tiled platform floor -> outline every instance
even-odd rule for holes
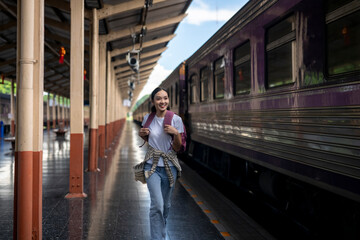
[[[137,135],[138,127],[131,122],[127,122],[118,144],[113,145],[114,150],[108,158],[99,160],[100,173],[84,173],[85,192],[88,196],[83,199],[66,199],[65,196],[68,192],[69,185],[69,137],[68,132],[65,139],[58,138],[51,132],[44,131],[43,160],[43,239],[149,239],[150,235],[148,214],[150,202],[147,186],[133,180],[132,166],[143,159],[146,147],[138,148],[142,141]],[[173,197],[173,203],[168,222],[168,239],[175,240],[198,240],[223,239],[220,233],[178,181]],[[13,217],[13,187],[14,158],[11,152],[9,143],[1,142],[0,149],[0,239],[12,239]],[[87,136],[85,136],[85,146],[87,146]],[[84,151],[87,160],[87,147]],[[85,169],[88,164],[85,160]]]

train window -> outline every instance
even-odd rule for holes
[[[225,63],[225,61],[223,57],[214,62],[214,98],[217,99],[224,98],[225,77],[224,73]]]
[[[208,85],[209,71],[208,67],[205,67],[200,70],[200,100],[203,101],[207,101],[208,97]]]
[[[267,29],[266,53],[267,69],[267,87],[270,88],[294,83],[293,70],[293,53],[295,50],[295,31],[294,15],[288,17],[275,25]]]
[[[178,105],[178,99],[179,95],[178,92],[178,83],[176,83],[175,86],[175,105]]]
[[[358,10],[360,7],[360,3],[355,1],[327,1],[326,29],[327,51],[327,57],[326,61],[327,65],[327,76],[338,76],[341,74],[349,73],[360,70],[360,11]]]
[[[169,98],[170,103],[170,107],[173,107],[173,96],[174,98],[173,93],[173,86],[171,86],[170,89],[170,100]]]
[[[329,13],[353,1],[354,0],[327,0],[326,2],[326,6],[325,8],[327,13]]]
[[[234,50],[234,95],[245,94],[249,93],[251,88],[251,73],[250,52],[250,43],[249,41]]]
[[[190,104],[196,103],[197,99],[197,77],[196,75],[192,75],[190,78],[190,90],[189,88],[190,96]]]

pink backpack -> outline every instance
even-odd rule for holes
[[[186,138],[187,138],[185,126],[183,124],[184,131],[185,132],[181,133],[181,138],[182,144],[180,149],[178,152],[178,153],[182,153],[185,152],[186,148]],[[164,118],[164,125],[171,125],[172,120],[175,113],[171,111],[167,110],[167,111]],[[155,112],[151,112],[149,116],[143,127],[144,128],[148,128],[153,120],[156,114]]]

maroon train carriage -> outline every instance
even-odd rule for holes
[[[183,118],[184,118],[185,109],[187,106],[187,100],[185,95],[186,87],[186,81],[185,83],[186,77],[186,69],[185,62],[182,62],[159,86],[167,90],[170,96],[169,103],[170,109],[177,114]]]
[[[186,101],[183,108],[177,109],[184,118],[187,125],[188,138],[192,140],[188,151],[191,160],[210,170],[231,184],[263,196],[297,220],[300,225],[314,236],[319,233],[354,239],[360,236],[360,88],[360,2],[348,0],[339,1],[335,0],[251,0],[198,50],[187,60],[184,67],[186,83],[178,86],[179,102]],[[168,89],[180,82],[179,67],[161,84]],[[313,221],[323,221],[326,227],[321,227]],[[330,209],[329,218],[323,213]]]

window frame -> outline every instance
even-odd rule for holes
[[[179,102],[178,99],[179,101],[178,97],[179,99],[179,90],[178,85],[179,85],[177,81],[175,84],[175,95],[174,93],[175,97],[175,105],[177,106]]]
[[[265,88],[269,90],[272,89],[286,87],[294,85],[296,82],[296,49],[297,45],[296,30],[296,18],[295,13],[290,13],[275,22],[271,25],[266,28],[265,35],[265,77]],[[269,62],[268,58],[271,51],[278,49],[285,46],[290,43],[291,45],[291,76],[292,82],[285,83],[280,85],[270,86],[269,81]],[[292,18],[291,32],[290,32],[271,42],[268,42],[269,37],[268,35],[269,29],[270,29],[290,18]]]
[[[207,87],[210,81],[210,74],[209,74],[211,70],[210,70],[209,66],[205,66],[200,69],[200,75],[199,79],[200,87],[200,102],[207,102],[209,99],[209,89],[204,87],[203,86],[203,82],[205,82],[206,80],[207,84],[206,83]],[[207,97],[205,100],[203,97],[203,90],[206,89],[207,91]],[[202,74],[204,71],[204,78],[202,78]]]
[[[225,57],[223,56],[221,56],[213,62],[213,89],[214,95],[213,93],[214,100],[224,99],[225,97],[225,88],[226,90],[225,81],[225,65],[226,67]],[[216,76],[223,74],[224,81],[223,86],[223,92],[222,97],[217,97],[217,80]],[[224,62],[219,65],[222,65],[223,63],[223,67],[221,67],[218,69],[216,69],[216,63],[220,61],[222,61]]]
[[[198,100],[197,96],[200,94],[196,94],[196,96],[194,96],[193,86],[194,88],[195,86],[195,92],[199,92],[197,91],[198,87],[197,85],[198,83],[198,75],[194,73],[190,76],[189,93],[190,93],[189,96],[189,102],[190,104],[194,104],[198,102],[197,100]]]
[[[252,83],[251,64],[251,44],[250,39],[248,39],[233,49],[233,91],[233,95],[235,96],[239,96],[246,95],[250,94],[252,87]],[[237,85],[235,76],[237,67],[246,63],[249,62],[250,66],[250,88],[248,91],[241,93],[237,93],[236,88]],[[246,55],[236,60],[235,57],[236,50],[246,45],[247,44],[249,44],[249,54]]]
[[[172,109],[173,105],[173,86],[170,86],[170,106]]]
[[[360,2],[356,0],[354,0],[331,11],[325,13],[325,30],[326,28],[325,35],[325,44],[324,42],[325,48],[325,60],[324,58],[325,66],[324,73],[325,79],[327,83],[333,83],[337,81],[356,81],[358,76],[360,72],[360,70],[357,70],[351,71],[335,74],[330,74],[329,72],[328,49],[328,40],[327,36],[328,32],[327,27],[328,25],[357,12],[360,11]],[[326,3],[325,1],[324,3],[324,8],[326,9],[327,8]],[[352,76],[356,77],[354,78]]]

